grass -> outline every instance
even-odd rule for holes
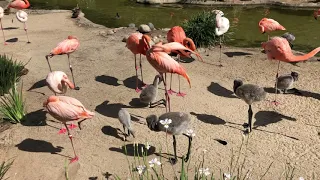
[[[4,120],[8,120],[9,121],[12,123],[21,123],[23,120],[25,116],[25,104],[23,99],[22,90],[22,85],[20,91],[17,90],[16,85],[15,83],[8,95],[2,96],[0,100],[0,112],[2,115]]]
[[[28,71],[25,67],[26,64],[12,60],[12,56],[10,59],[7,55],[3,54],[5,55],[0,55],[0,95],[2,96],[5,94],[9,93],[9,91],[14,85],[20,79],[22,75],[25,75]]]
[[[0,180],[5,180],[4,178],[5,174],[6,174],[13,164],[14,160],[12,160],[8,162],[4,161],[1,163],[0,168]],[[6,179],[8,179],[7,177]]]

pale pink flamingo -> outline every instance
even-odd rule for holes
[[[85,120],[91,118],[95,115],[94,112],[92,112],[86,109],[80,101],[74,98],[66,96],[50,96],[43,104],[43,105],[45,109],[50,115],[64,124],[66,128],[59,131],[59,133],[65,133],[65,131],[67,131],[69,138],[71,142],[75,157],[71,159],[70,163],[74,162],[78,160],[78,157],[75,150],[72,138],[72,136],[70,133],[69,128],[71,129],[77,127],[73,124],[68,127],[66,123],[70,121],[82,120],[78,122],[79,129],[80,128],[81,129],[80,123]]]
[[[192,39],[186,37],[185,31],[184,31],[182,27],[178,26],[174,26],[168,31],[167,36],[167,40],[169,43],[172,42],[176,42],[180,43],[191,50],[194,51],[196,50],[196,47]],[[180,89],[180,76],[178,76],[179,82],[179,91],[177,94],[177,96],[185,96],[186,94],[181,92]],[[171,89],[172,83],[172,75],[171,73],[170,84],[170,88],[168,91],[169,94],[176,93],[176,92]],[[178,52],[176,52],[173,54],[178,56],[178,61],[180,64],[180,56],[185,57],[185,56]],[[189,56],[190,55],[186,56],[189,57]]]
[[[64,72],[60,71],[54,71],[47,74],[46,81],[48,86],[50,90],[56,94],[65,94],[67,90],[68,86],[70,89],[74,89],[74,84],[70,81],[68,77]]]
[[[301,56],[297,56],[293,54],[290,46],[288,40],[282,37],[273,37],[267,42],[262,43],[262,47],[263,47],[267,55],[268,59],[274,59],[279,61],[276,75],[276,79],[277,81],[280,64],[280,61],[287,62],[297,62],[306,61],[310,58],[317,54],[320,50],[320,47],[317,48],[313,50],[309,53]],[[272,102],[276,105],[280,104],[276,100],[277,91],[276,91],[275,96],[275,100]],[[277,90],[277,83],[275,85],[275,89]]]
[[[145,35],[145,40],[142,40],[143,33],[136,33],[132,33],[128,38],[126,42],[126,46],[134,55],[135,62],[136,78],[136,92],[140,92],[141,90],[138,86],[138,75],[137,71],[139,67],[137,65],[136,59],[136,55],[139,54],[140,56],[140,68],[141,74],[142,84],[144,87],[145,83],[143,82],[142,65],[141,58],[141,54],[144,55],[146,55],[146,51],[148,50],[150,46],[149,44],[151,40],[151,38],[147,35]]]
[[[81,87],[77,87],[74,79],[73,70],[71,64],[70,57],[69,59],[70,54],[77,50],[77,49],[80,45],[80,43],[78,39],[74,36],[68,36],[68,38],[58,44],[51,52],[51,53],[45,56],[51,73],[52,71],[49,61],[48,57],[52,58],[53,56],[58,55],[62,55],[67,54],[68,58],[69,66],[72,76],[73,81],[75,86],[74,90],[79,90],[80,88]]]
[[[7,45],[5,38],[5,36],[2,24],[2,19],[4,16],[4,11],[2,7],[0,7],[0,23],[1,27],[0,27],[2,31],[4,40],[4,45]]]
[[[18,21],[24,24],[24,29],[26,33],[27,37],[27,41],[28,39],[27,43],[31,43],[29,40],[27,29],[27,27],[26,23],[28,19],[28,14],[24,11],[20,10],[16,12],[16,17]]]
[[[7,9],[10,10],[10,8],[13,8],[19,10],[26,9],[30,7],[30,4],[28,0],[12,0],[8,5]],[[13,24],[13,20],[12,18],[12,22]]]
[[[173,73],[178,74],[186,78],[191,88],[190,79],[188,75],[187,75],[186,71],[183,66],[169,56],[169,53],[176,51],[178,51],[184,55],[188,55],[188,52],[190,52],[197,55],[199,57],[201,56],[197,53],[183,46],[182,44],[175,42],[165,44],[159,43],[155,45],[154,45],[147,51],[146,56],[148,61],[159,73],[164,80],[163,74],[166,73]],[[169,105],[165,107],[167,111],[169,107],[169,112],[171,111],[170,104],[170,98],[168,94],[167,89],[166,83],[167,82],[163,81],[165,89],[166,101]]]
[[[268,41],[269,39],[269,35],[268,33],[273,31],[280,30],[287,30],[283,26],[273,19],[268,18],[265,18],[261,19],[258,25],[259,27],[259,29],[262,34],[267,33],[268,35]]]

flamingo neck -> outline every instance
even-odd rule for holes
[[[314,56],[320,51],[320,47],[318,47],[307,54],[300,56],[296,56],[291,53],[291,54],[287,59],[288,61],[293,62],[305,61]]]
[[[193,51],[197,50],[196,49],[195,43],[194,43],[192,39],[188,38],[185,38],[183,41],[183,45],[188,48],[192,50]]]
[[[23,0],[25,3],[26,4],[22,7],[24,8],[28,8],[30,5],[29,1],[27,0]]]

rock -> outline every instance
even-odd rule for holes
[[[161,30],[165,31],[169,31],[171,29],[169,28],[164,28]]]
[[[146,33],[151,32],[151,30],[149,26],[145,24],[141,24],[138,29],[139,32],[142,33]]]
[[[107,34],[110,35],[114,34],[114,31],[112,30],[108,30]]]
[[[153,24],[149,22],[148,25],[152,31],[153,30],[155,29]]]
[[[128,27],[133,28],[135,28],[135,24],[134,23],[130,23],[128,26]]]

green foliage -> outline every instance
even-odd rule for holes
[[[13,164],[14,160],[7,162],[3,161],[0,166],[0,180],[5,180],[4,178],[5,174],[6,174]],[[6,179],[8,179],[7,177]]]
[[[8,95],[2,96],[0,100],[0,114],[1,112],[4,117],[4,120],[7,120],[11,122],[12,123],[20,123],[23,119],[25,116],[25,106],[22,93],[22,85],[20,92],[17,91],[15,83],[12,88]]]
[[[13,61],[12,59],[5,55],[0,55],[0,95],[3,96],[3,95],[8,93],[9,91],[13,86],[15,82],[19,81],[20,77],[25,74],[26,69],[24,68],[25,64],[20,63],[22,62]]]
[[[214,29],[216,28],[215,14],[207,11],[204,11],[192,16],[190,20],[186,21],[182,24],[183,29],[184,29],[187,36],[188,37],[192,39],[197,47],[205,47],[212,46],[219,42],[219,37],[215,35]]]

